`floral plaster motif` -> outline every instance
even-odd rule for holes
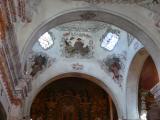
[[[81,70],[85,67],[83,65],[78,63],[74,63],[73,65],[72,63],[72,68],[75,70]]]
[[[104,70],[108,73],[112,73],[112,79],[121,87],[122,87],[122,83],[123,77],[122,73],[125,67],[122,59],[126,60],[123,58],[125,58],[124,56],[119,54],[120,55],[116,55],[114,54],[112,55],[111,55],[104,59],[103,60],[101,64],[102,69]]]
[[[68,58],[74,57],[81,58],[89,58],[93,57],[94,52],[93,49],[94,48],[93,43],[92,37],[87,33],[81,32],[65,32],[63,35],[61,43],[62,56],[64,56]]]
[[[35,77],[45,69],[49,67],[53,64],[54,61],[55,63],[55,57],[54,59],[49,57],[47,54],[43,53],[33,53],[35,54],[31,54],[26,63],[24,67],[24,74],[33,77],[31,78]]]

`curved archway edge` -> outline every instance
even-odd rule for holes
[[[70,72],[72,73],[64,73],[56,76],[49,80],[44,84],[42,84],[36,92],[36,93],[33,97],[31,101],[32,102],[30,102],[26,104],[27,110],[27,115],[24,116],[29,116],[30,114],[30,109],[33,102],[36,97],[41,90],[51,83],[55,81],[63,78],[72,77],[76,77],[85,79],[90,81],[101,87],[105,92],[109,94],[113,101],[116,107],[117,112],[119,119],[122,119],[123,118],[123,114],[121,108],[115,95],[113,95],[112,91],[109,89],[105,83],[103,83],[103,81],[93,76],[87,74],[74,72]],[[25,112],[24,114],[26,114]]]
[[[76,9],[63,12],[65,13],[60,13],[53,17],[45,21],[34,30],[34,31],[27,41],[22,52],[22,62],[23,64],[25,60],[27,55],[31,49],[31,48],[36,40],[44,33],[50,29],[64,23],[80,20],[85,20],[81,16],[86,14],[88,13],[95,14],[93,15],[95,16],[88,20],[98,21],[107,23],[112,24],[126,31],[136,37],[144,46],[153,59],[153,60],[155,63],[159,74],[160,72],[160,66],[159,62],[160,60],[160,56],[159,47],[155,44],[154,39],[151,38],[145,31],[146,29],[140,24],[138,22],[131,19],[126,16],[120,14],[115,12],[102,9],[95,9],[87,8],[84,8],[80,9]]]
[[[126,102],[127,106],[126,104],[127,117],[128,119],[137,118],[137,119],[139,118],[138,101],[138,97],[139,81],[141,72],[145,61],[149,55],[147,51],[143,48],[138,51],[137,52],[134,56],[134,58],[133,58],[129,67],[127,79],[126,84]]]
[[[26,58],[26,57],[35,41],[45,32],[52,28],[57,26],[58,25],[65,23],[79,20],[83,20],[84,19],[80,16],[83,14],[90,13],[95,14],[95,18],[94,16],[91,20],[103,22],[115,25],[131,34],[137,38],[144,46],[147,51],[150,55],[155,63],[157,70],[159,74],[157,75],[160,75],[160,63],[159,65],[160,57],[160,52],[159,46],[157,46],[152,38],[145,30],[145,27],[138,23],[138,22],[131,19],[126,16],[110,11],[98,9],[99,10],[84,8],[82,9],[76,9],[67,11],[63,13],[61,13],[56,16],[45,21],[39,26],[34,31],[30,37],[27,41],[24,48],[22,52],[22,63],[24,63]],[[116,103],[113,96],[110,94],[111,95],[114,102]],[[117,113],[120,115],[118,116],[122,116],[122,114],[121,113]],[[118,112],[120,109],[117,109]],[[109,91],[108,89],[109,93],[112,93]],[[47,83],[44,85],[45,86]],[[128,87],[127,85],[127,87],[126,90]]]

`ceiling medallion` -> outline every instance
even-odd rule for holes
[[[84,20],[91,20],[96,17],[96,14],[92,12],[86,12],[80,15],[80,17]]]

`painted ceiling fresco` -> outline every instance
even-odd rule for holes
[[[93,42],[92,38],[93,39],[91,35],[86,33],[80,32],[65,32],[63,35],[61,43],[62,50],[62,54],[68,58],[69,57],[73,57],[75,56],[79,58],[82,57],[87,57],[85,58],[93,57]]]
[[[95,84],[86,80],[80,78],[76,78],[70,77],[72,78],[64,78],[54,82],[48,86],[43,89],[36,98],[32,104],[31,113],[32,120],[36,120],[39,118],[46,120],[110,120],[111,118],[111,113],[113,117],[113,119],[111,120],[117,120],[117,115],[116,110],[113,103],[108,99],[111,99],[102,89]]]
[[[125,68],[127,68],[125,65],[127,61],[127,55],[129,51],[129,49],[135,51],[143,47],[143,45],[134,37],[132,35],[113,25],[107,24],[102,22],[94,21],[75,21],[67,23],[58,26],[49,30],[48,32],[51,37],[48,39],[52,38],[54,44],[50,47],[46,49],[44,49],[37,39],[37,41],[33,47],[33,53],[38,54],[36,53],[46,54],[49,58],[66,61],[73,61],[73,63],[71,63],[71,67],[75,70],[82,70],[85,68],[84,64],[80,63],[80,61],[85,59],[87,61],[93,60],[97,60],[101,69],[113,79],[115,83],[122,87],[123,80],[124,78]],[[36,67],[38,63],[34,62],[34,57],[29,57],[27,63],[28,65],[27,70],[28,68],[28,73],[30,73],[31,77],[34,77],[36,73],[42,73],[38,71],[43,71],[45,65],[40,65],[39,68]],[[118,37],[115,44],[113,44],[115,39],[111,39],[113,35],[118,36]],[[46,39],[43,40],[42,43],[49,45]],[[78,60],[74,64],[74,59]],[[105,43],[104,45],[103,43],[104,41]],[[30,59],[33,58],[32,60]]]
[[[111,75],[113,80],[121,87],[122,87],[123,77],[122,73],[124,69],[125,66],[124,65],[123,61],[125,56],[120,55],[116,55],[114,54],[109,56],[103,60],[102,65],[101,65],[104,70],[109,73],[112,73],[112,75]]]

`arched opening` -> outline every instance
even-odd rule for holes
[[[91,39],[95,42],[89,42],[88,35],[76,34],[80,31],[75,30],[75,34],[69,34],[65,31],[71,31],[67,30],[65,26],[61,36],[56,38],[61,38],[63,39],[58,39],[54,41],[55,46],[52,50],[48,50],[53,43],[47,40],[47,45],[43,45],[40,40],[41,47],[40,51],[36,51],[37,49],[32,50],[36,52],[44,52],[44,55],[40,55],[38,54],[32,57],[33,59],[29,65],[30,69],[26,72],[24,68],[25,73],[29,73],[33,78],[39,75],[35,74],[43,73],[43,66],[47,66],[45,62],[49,56],[53,58],[57,58],[58,61],[53,69],[48,69],[47,77],[49,76],[48,74],[52,73],[53,76],[58,74],[57,71],[60,73],[63,68],[62,73],[72,72],[76,71],[93,75],[98,76],[102,76],[102,72],[107,76],[103,76],[101,80],[107,81],[108,73],[106,75],[106,71],[101,71],[101,74],[95,74],[95,72],[99,70],[98,61],[112,60],[111,63],[105,62],[110,67],[109,72],[114,76],[111,76],[112,80],[114,79],[117,84],[119,84],[119,87],[126,89],[123,95],[124,95],[123,100],[121,99],[121,95],[114,95],[119,97],[120,106],[124,109],[122,111],[123,115],[119,118],[135,119],[139,119],[138,104],[138,98],[137,100],[138,92],[138,84],[141,71],[145,60],[148,54],[152,55],[154,61],[156,65],[157,69],[159,69],[159,63],[158,59],[159,53],[157,53],[158,49],[155,45],[151,40],[149,36],[134,24],[116,15],[113,15],[105,11],[85,10],[78,11],[72,11],[56,17],[48,21],[37,29],[32,35],[24,50],[24,57],[23,61],[25,69],[26,65],[26,60],[29,55],[28,54],[33,47],[39,39],[46,32],[50,32],[51,29],[61,25],[78,21],[88,22],[89,21],[108,23],[114,26],[113,29],[117,26],[124,29],[126,33],[125,34],[127,39],[127,33],[132,33],[136,38],[142,42],[142,46],[137,42],[133,42],[133,38],[131,41],[124,39],[124,34],[120,34],[122,35],[123,42],[119,48],[116,52],[108,51],[103,51],[101,48],[105,46],[100,42],[104,39],[100,39],[103,35],[101,37],[98,36],[100,32],[97,32],[97,35],[93,32],[95,36]],[[42,82],[34,82],[32,83],[38,87],[34,89],[33,96],[36,94],[34,92],[40,89],[39,87],[43,86],[43,84],[47,84],[43,80],[45,79],[47,83],[48,78],[46,78],[42,77],[38,79]],[[123,68],[123,63],[121,67],[120,64],[115,64],[114,60],[120,61],[120,59],[124,62],[125,70],[121,72],[125,72],[128,73],[128,80],[125,81],[125,73],[123,74],[117,69]],[[131,58],[134,57],[129,55],[131,52],[132,56],[139,49],[143,47],[147,50],[140,50],[136,56],[133,61]],[[114,91],[115,87],[110,84],[113,82],[104,83],[111,87],[111,92],[119,93]],[[111,56],[108,55],[114,54],[121,53],[116,60],[117,56],[113,56],[113,58],[109,59],[104,59]],[[88,55],[92,55],[94,49],[97,56],[93,55],[93,59],[89,59]],[[123,52],[122,49],[124,44],[124,40],[126,40],[126,48]],[[131,60],[132,62],[129,68],[129,73],[127,70]],[[60,40],[63,44],[56,45]],[[123,83],[125,85],[127,81],[127,88],[121,84]],[[41,61],[37,63],[36,62],[39,57]],[[91,53],[88,47],[92,48]],[[95,43],[93,46],[89,44]],[[93,48],[97,45],[97,49]],[[48,51],[48,55],[44,56]],[[104,70],[102,66],[100,70]],[[124,80],[120,79],[124,76]],[[125,104],[125,100],[127,101],[127,105]],[[78,42],[83,41],[83,37],[85,42]],[[98,68],[94,71],[93,68]],[[127,93],[127,98],[126,98],[125,93]],[[96,37],[99,37],[99,38],[95,40]],[[83,69],[83,67],[84,66],[87,68]],[[74,60],[77,63],[73,63]],[[31,101],[30,99],[26,102]],[[59,52],[61,54],[56,54]],[[72,67],[70,70],[70,65]],[[68,34],[63,34],[63,33],[67,33]],[[60,65],[59,67],[55,66]],[[93,71],[90,71],[91,68]],[[79,26],[83,26],[82,24]],[[88,37],[86,40],[86,36]]]
[[[158,70],[159,68],[159,60],[160,58],[157,56],[160,56],[158,51],[159,49],[156,44],[152,41],[152,38],[143,31],[144,29],[137,23],[131,19],[129,18],[125,18],[127,17],[116,13],[111,12],[113,11],[109,11],[102,9],[98,9],[84,8],[82,9],[78,9],[70,10],[66,12],[58,14],[55,16],[45,21],[36,28],[28,39],[26,43],[22,52],[22,61],[25,65],[25,60],[33,45],[38,38],[43,34],[52,28],[65,23],[75,21],[83,21],[88,20],[104,22],[110,24],[114,25],[126,31],[136,37],[145,47],[149,53],[152,57],[156,64]]]
[[[158,115],[160,110],[156,109],[157,110],[152,110],[153,108],[155,109],[156,107],[156,101],[153,94],[152,94],[150,90],[156,85],[159,81],[157,70],[153,61],[151,57],[150,56],[145,60],[141,73],[139,83],[139,110],[140,116],[142,120],[146,120],[147,116],[148,113],[148,118],[150,120],[151,118],[154,119],[156,118],[157,120],[160,116]],[[154,112],[154,115],[153,116],[149,115],[149,114],[153,114]],[[156,116],[157,111],[158,113],[157,115]]]
[[[73,77],[65,77],[67,78],[62,78],[51,83],[41,90],[41,91],[36,97],[33,103],[32,102],[31,113],[30,113],[32,120],[42,119],[49,120],[55,119],[58,120],[111,120],[117,120],[118,118],[117,112],[114,104],[110,96],[100,87],[94,83],[83,78]]]
[[[142,69],[144,63],[147,57],[149,56],[147,51],[145,49],[141,49],[134,55],[134,59],[133,57],[129,67],[127,79],[126,88],[126,99],[127,103],[126,110],[127,117],[128,119],[132,119],[133,118],[138,119],[140,118],[139,114],[138,105],[138,89],[140,76]]]
[[[0,104],[0,120],[7,120],[7,116],[5,111],[1,103]]]
[[[140,49],[135,55],[130,65],[128,73],[126,93],[127,95],[127,114],[129,119],[132,119],[130,118],[134,117],[144,120],[149,120],[151,119],[147,119],[147,114],[152,114],[153,112],[152,109],[157,109],[153,111],[155,112],[154,113],[158,112],[156,101],[154,98],[154,96],[151,92],[151,90],[159,81],[157,69],[154,62],[152,58],[144,48],[142,49]],[[154,116],[156,117],[154,114],[151,118]],[[150,113],[151,111],[152,113]]]

